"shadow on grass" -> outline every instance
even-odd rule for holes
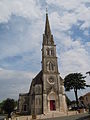
[[[90,120],[90,115],[83,117],[81,117],[75,120]]]

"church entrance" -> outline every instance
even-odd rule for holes
[[[50,100],[50,109],[51,111],[56,110],[55,100]]]

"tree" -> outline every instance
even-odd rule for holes
[[[14,110],[15,106],[15,101],[13,99],[7,98],[4,102],[2,109],[7,113],[8,113],[8,118],[11,117],[10,115],[13,110]]]
[[[89,71],[85,73],[88,74],[89,74],[90,77],[90,71]]]
[[[86,86],[86,81],[85,80],[86,76],[84,76],[80,73],[72,73],[68,75],[64,78],[64,82],[65,90],[68,91],[69,91],[73,89],[75,94],[76,101],[77,107],[79,107],[78,102],[78,96],[77,91],[81,89],[86,89],[84,88],[89,86],[87,84]]]
[[[3,106],[5,102],[5,101],[4,99],[1,103],[0,101],[0,113],[3,113]]]

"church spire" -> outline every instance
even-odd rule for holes
[[[48,14],[47,7],[46,9],[46,19],[45,30],[45,34],[47,37],[51,36],[51,32],[49,23]]]
[[[51,33],[49,21],[48,16],[48,12],[46,8],[46,18],[45,29],[45,33],[43,35],[43,44],[46,45],[44,44],[50,45],[54,45],[53,35]]]

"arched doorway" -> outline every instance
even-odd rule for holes
[[[48,96],[48,105],[49,103],[48,107],[49,105],[49,110],[51,111],[55,111],[56,109],[56,94],[53,92],[51,92]]]

